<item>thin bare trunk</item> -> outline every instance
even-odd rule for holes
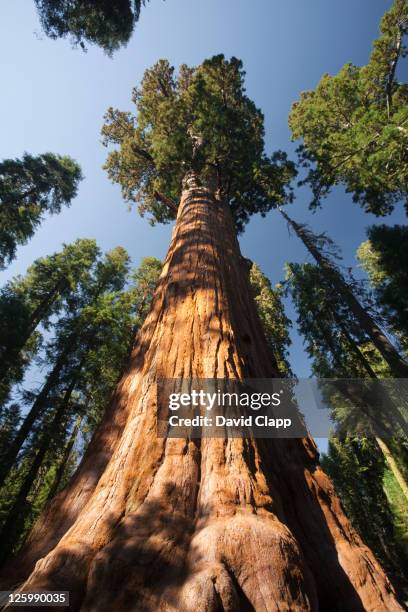
[[[408,378],[408,365],[388,339],[373,319],[362,306],[351,291],[340,274],[319,251],[303,230],[301,226],[294,221],[281,209],[280,212],[285,219],[291,226],[307,248],[319,265],[323,273],[333,288],[339,292],[362,327],[389,366],[393,374],[397,378]]]
[[[72,451],[78,436],[82,421],[83,417],[80,414],[76,419],[75,424],[69,439],[65,447],[64,451],[63,456],[59,464],[46,501],[49,501],[53,498],[60,487],[61,482],[65,472],[66,468],[71,457]]]
[[[158,439],[156,381],[161,378],[261,378],[277,376],[277,370],[262,331],[228,208],[192,180],[183,194],[172,239],[151,312],[141,330],[133,352],[131,366],[119,386],[116,397],[74,481],[59,506],[48,513],[48,532],[59,533],[49,553],[39,561],[23,587],[31,590],[63,588],[71,592],[71,610],[205,611],[254,609],[259,611],[294,610],[372,610],[400,610],[391,586],[370,550],[365,546],[344,515],[332,485],[318,465],[318,455],[313,440],[211,439]],[[46,550],[39,543],[38,532],[26,554],[32,564]],[[64,533],[61,512],[70,511],[70,529]],[[15,562],[23,566],[24,557]]]

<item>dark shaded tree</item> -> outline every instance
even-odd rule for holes
[[[141,7],[146,2],[143,0],[34,0],[40,18],[41,24],[46,35],[53,39],[69,37],[72,42],[85,50],[87,45],[92,44],[98,45],[109,55],[128,42],[132,34],[135,25],[139,18]]]
[[[49,367],[44,383],[38,392],[28,394],[33,401],[7,451],[0,468],[0,485],[4,482],[35,423],[44,416],[52,400],[60,391],[61,385],[70,387],[72,378],[79,379],[87,352],[97,343],[98,334],[104,334],[102,325],[104,310],[103,306],[109,305],[111,301],[116,305],[116,293],[122,291],[126,281],[128,270],[128,255],[120,246],[105,256],[102,261],[97,261],[92,274],[83,278],[76,291],[70,294],[65,313],[58,321],[55,327],[55,337],[51,339],[46,348],[46,356],[42,364]],[[113,314],[110,309],[106,315],[109,321]]]
[[[21,412],[20,407],[17,403],[13,403],[7,406],[4,405],[0,407],[0,463],[7,450],[10,440],[15,436],[21,419]]]
[[[359,436],[354,429],[350,430],[350,415],[353,410],[353,404],[361,405],[363,399],[360,385],[353,394],[353,381],[347,387],[341,384],[339,393],[335,385],[325,388],[326,401],[331,408],[332,416],[340,427],[339,432],[330,438],[329,451],[322,464],[333,480],[346,510],[354,525],[387,568],[401,581],[402,577],[400,566],[404,564],[403,549],[394,530],[394,517],[388,502],[383,483],[385,472],[390,470],[398,482],[406,488],[404,475],[390,449],[394,447],[401,460],[407,452],[405,442],[400,440],[384,440]],[[334,292],[317,266],[310,264],[287,264],[287,287],[291,294],[298,315],[297,323],[312,363],[312,372],[316,377],[326,379],[349,379],[380,378],[389,375],[389,370],[340,296]],[[350,392],[350,397],[344,395],[344,389]]]
[[[404,351],[408,351],[408,227],[399,225],[392,226],[381,225],[368,228],[368,240],[360,245],[357,254],[361,267],[365,270],[368,276],[370,285],[373,290],[375,299],[391,331],[399,341]]]

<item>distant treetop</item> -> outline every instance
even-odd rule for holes
[[[293,139],[304,139],[299,149],[301,163],[308,171],[305,183],[309,183],[313,191],[312,207],[318,206],[333,186],[341,184],[366,211],[382,216],[390,213],[397,202],[403,201],[408,208],[408,85],[401,80],[400,63],[407,55],[408,51],[405,42],[408,31],[408,0],[396,0],[381,22],[379,38],[375,41],[368,64],[360,68],[348,62],[335,77],[327,74],[322,77],[315,90],[302,92],[299,102],[294,103],[289,118]]]
[[[262,113],[245,93],[243,63],[233,56],[229,61],[219,54],[195,67],[181,66],[177,75],[167,60],[161,60],[145,72],[141,85],[133,90],[133,101],[137,113],[124,112],[111,108],[107,111],[102,132],[104,143],[120,146],[109,153],[105,167],[111,180],[121,185],[124,200],[138,203],[141,215],[149,211],[152,222],[167,222],[175,217],[184,177],[192,169],[210,186],[214,193],[230,205],[237,228],[241,231],[251,214],[258,212],[265,214],[273,207],[291,199],[291,192],[288,186],[294,174],[294,166],[280,150],[269,157],[264,153],[264,126]]]
[[[46,35],[53,39],[69,37],[73,43],[80,46],[85,50],[88,43],[100,46],[109,55],[128,42],[132,34],[135,24],[139,19],[141,7],[145,0],[34,0],[40,18],[41,24]]]

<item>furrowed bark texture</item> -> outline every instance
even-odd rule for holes
[[[183,193],[173,236],[151,312],[139,335],[128,372],[120,384],[113,403],[70,488],[58,498],[39,525],[19,563],[26,568],[44,553],[24,585],[24,589],[70,590],[72,610],[156,611],[275,610],[400,610],[392,588],[370,550],[362,542],[345,517],[329,480],[318,466],[317,451],[311,439],[299,440],[208,439],[194,440],[157,438],[156,429],[156,378],[258,378],[278,376],[266,343],[250,292],[248,274],[240,252],[229,210],[205,189],[194,184]]]

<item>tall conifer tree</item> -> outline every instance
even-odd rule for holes
[[[70,245],[65,245],[61,252],[36,260],[28,269],[26,275],[13,278],[0,292],[0,401],[5,401],[12,384],[20,381],[28,364],[39,344],[40,334],[37,328],[50,329],[52,317],[58,316],[63,310],[70,295],[75,293],[79,283],[84,281],[95,261],[99,252],[94,240],[81,239]]]
[[[317,235],[304,225],[298,223],[289,217],[285,211],[281,209],[280,212],[318,264],[327,283],[331,286],[333,291],[338,292],[357,321],[389,366],[391,374],[396,378],[408,378],[408,363],[398,351],[371,314],[366,306],[356,296],[351,285],[345,279],[341,271],[325,249],[333,245],[332,241],[325,235]]]
[[[373,290],[375,299],[390,329],[398,339],[404,351],[408,353],[408,227],[399,225],[393,226],[380,225],[368,228],[368,240],[360,245],[357,254],[361,266],[367,273],[370,285]]]
[[[82,178],[81,170],[78,164],[68,156],[60,156],[50,153],[35,156],[25,153],[21,159],[6,159],[0,162],[0,270],[6,267],[15,257],[17,246],[26,243],[32,236],[43,220],[46,213],[55,214],[60,212],[63,206],[68,206],[76,195],[79,182]]]

